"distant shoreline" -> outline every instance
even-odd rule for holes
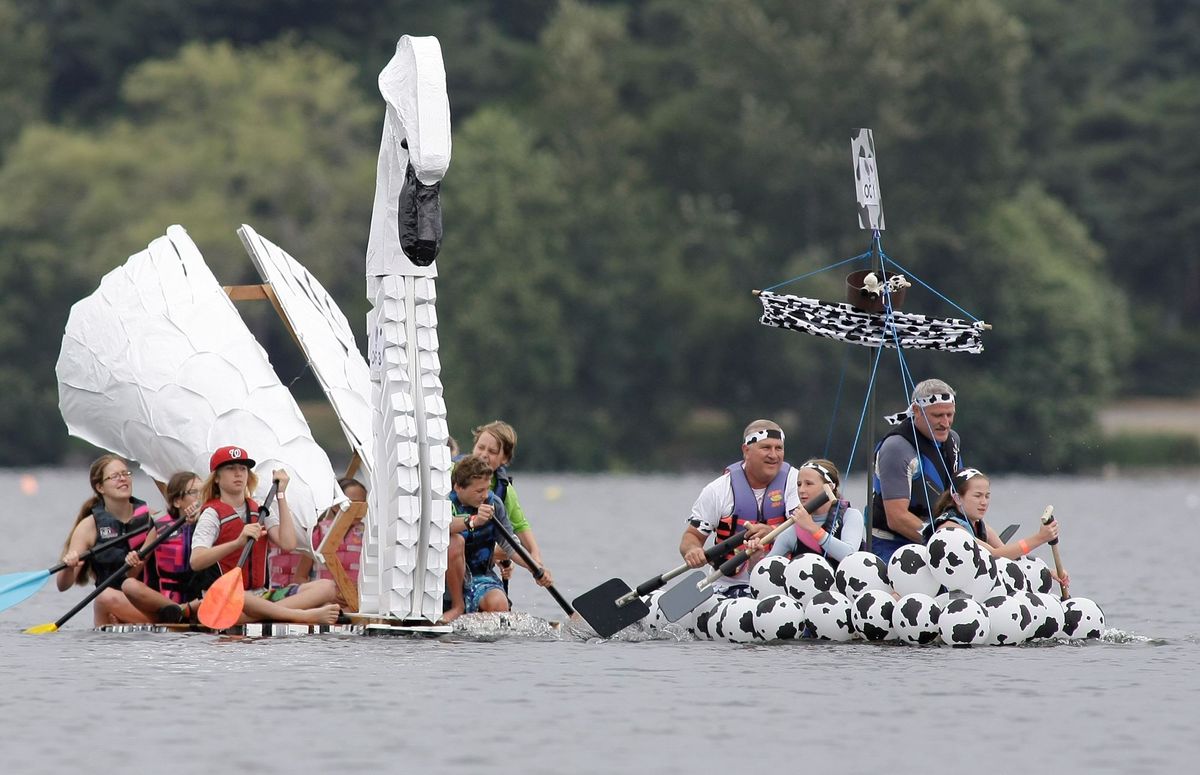
[[[1200,440],[1200,398],[1155,398],[1130,398],[1116,402],[1098,411],[1098,421],[1106,434],[1159,432],[1191,435]]]

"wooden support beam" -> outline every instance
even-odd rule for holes
[[[330,530],[323,539],[320,552],[346,606],[352,612],[357,612],[359,599],[357,584],[350,578],[337,553],[347,533],[355,523],[361,521],[366,513],[367,506],[365,502],[354,501],[336,517]]]
[[[268,284],[252,285],[223,286],[223,289],[232,301],[260,300],[264,300],[268,299],[267,292]]]
[[[353,454],[345,472],[343,478],[353,479],[361,466],[361,458],[356,450]]]
[[[270,301],[280,319],[296,344],[304,353],[304,349],[295,331],[285,313],[272,286],[268,283],[254,285],[222,286],[224,290],[232,301],[259,301],[263,300]]]

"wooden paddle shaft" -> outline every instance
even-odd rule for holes
[[[54,628],[58,629],[76,614],[90,603],[106,589],[114,584],[129,571],[131,566],[125,562],[121,568],[99,583],[95,589],[58,620],[54,623]],[[182,516],[157,535],[154,540],[143,546],[138,553],[139,558],[144,560],[163,542],[175,533],[186,521],[186,517]]]
[[[1058,538],[1049,541],[1057,573],[1060,579],[1064,576],[1064,572],[1063,565],[1058,545]],[[1053,514],[1053,505],[1048,505],[1042,514],[1041,521],[1044,524],[1049,524],[1055,521]],[[1069,588],[1060,583],[1061,598],[1065,600],[1069,598]]]
[[[749,557],[750,553],[743,549],[723,563],[715,572],[705,579],[705,584],[710,584],[722,575],[731,576],[735,574],[737,570]],[[827,503],[833,501],[836,497],[829,485],[824,485],[822,492],[803,505],[806,512],[811,513]],[[790,516],[761,539],[763,544],[772,542],[788,528],[794,524],[795,518]]]
[[[263,523],[269,514],[270,507],[272,502],[275,498],[279,485],[279,479],[274,479],[272,485],[258,511],[259,524]],[[256,539],[250,538],[244,547],[237,563],[238,568],[243,568],[251,555]]]

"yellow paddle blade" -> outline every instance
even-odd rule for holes
[[[54,623],[44,623],[46,624],[37,625],[24,630],[24,634],[42,634],[54,632],[58,630],[58,626]]]
[[[204,626],[217,630],[227,629],[237,623],[243,611],[245,592],[243,586],[242,572],[239,567],[235,567],[221,576],[218,580],[211,585],[201,602],[198,612],[198,619]]]

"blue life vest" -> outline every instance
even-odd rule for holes
[[[492,559],[496,543],[504,540],[494,522],[504,513],[504,505],[493,492],[488,492],[488,502],[495,510],[494,517],[483,525],[473,529],[469,529],[461,533],[465,542],[465,562],[469,573],[473,576],[492,573]],[[459,500],[456,493],[451,492],[452,516],[474,515],[479,509],[465,506]]]
[[[764,522],[774,527],[787,519],[786,503],[787,499],[786,487],[791,465],[784,462],[775,478],[765,489],[760,507],[745,473],[742,460],[728,465],[726,471],[729,476],[733,495],[733,514],[721,517],[715,531],[717,542],[723,541],[741,529],[744,524]],[[713,565],[717,566],[733,555],[732,551],[723,558],[713,559]]]
[[[982,519],[973,524],[968,518],[955,508],[951,507],[937,517],[934,524],[935,529],[943,526],[948,522],[953,522],[964,528],[973,535],[980,540],[986,541],[986,525]]]
[[[930,507],[947,487],[950,477],[961,469],[960,450],[955,436],[951,434],[946,443],[938,444],[916,430],[913,420],[909,418],[883,437],[876,446],[874,452],[876,459],[883,442],[894,436],[901,436],[911,445],[916,439],[918,464],[913,473],[908,510],[916,516],[927,519],[930,515]],[[871,518],[873,528],[890,531],[883,503],[880,480],[876,471],[872,481],[873,492]]]
[[[494,470],[494,485],[492,490],[501,502],[505,501],[507,490],[513,481],[513,477],[508,471],[506,467],[502,465]]]

